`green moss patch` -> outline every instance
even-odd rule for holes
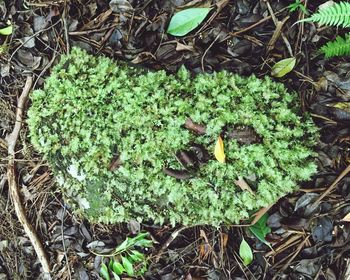
[[[310,118],[300,113],[297,94],[288,92],[282,84],[273,82],[268,77],[262,80],[253,76],[245,78],[224,71],[211,74],[200,74],[193,77],[183,68],[175,75],[168,75],[163,71],[151,72],[137,69],[104,57],[94,57],[79,49],[73,49],[70,55],[64,56],[46,80],[44,89],[34,91],[31,96],[32,104],[28,113],[28,121],[31,140],[36,149],[42,153],[51,165],[67,199],[74,207],[77,213],[82,213],[92,221],[114,223],[134,219],[158,223],[205,224],[216,225],[237,223],[249,217],[254,211],[271,204],[284,195],[297,189],[299,181],[308,179],[317,170],[312,158],[317,135],[317,130]],[[226,163],[220,163],[215,159],[214,148],[219,135],[223,139],[226,158]],[[239,178],[250,186],[253,191],[243,190],[236,182]]]

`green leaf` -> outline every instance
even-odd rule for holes
[[[271,246],[269,242],[267,242],[265,238],[267,234],[271,232],[271,228],[269,228],[266,224],[268,217],[267,213],[266,215],[265,213],[255,224],[249,227],[249,229],[259,240],[267,245],[271,248]]]
[[[0,35],[8,35],[12,34],[13,30],[13,26],[11,25],[8,26],[4,28],[0,29]]]
[[[338,3],[330,3],[334,1],[328,1],[330,5],[320,8],[318,12],[313,14],[311,17],[298,21],[297,23],[304,22],[317,22],[323,25],[333,26],[346,28],[350,26],[350,3],[345,1],[341,1]]]
[[[112,270],[114,261],[115,260],[111,259],[110,260],[108,264],[108,269],[111,270]]]
[[[110,280],[110,277],[107,266],[103,263],[102,263],[100,271],[101,276],[106,280]]]
[[[286,75],[288,73],[292,71],[296,63],[296,59],[293,57],[285,59],[284,59],[276,63],[272,68],[271,75],[275,77],[282,77]]]
[[[116,261],[113,261],[112,268],[113,272],[114,272],[119,275],[120,275],[125,271],[126,271],[122,264]]]
[[[121,278],[114,272],[112,272],[113,275],[115,280],[120,280]]]
[[[167,32],[168,33],[175,36],[183,36],[185,35],[197,27],[206,17],[210,11],[212,9],[208,8],[189,8],[191,9],[186,9],[176,13],[174,15],[171,19],[168,27]]]
[[[145,256],[143,256],[145,255],[135,250],[131,250],[131,254],[129,254],[129,256],[134,262],[138,262],[143,260]]]
[[[246,266],[250,264],[252,262],[253,258],[253,253],[249,245],[245,240],[246,239],[242,239],[242,241],[240,245],[239,254],[243,261],[243,262]]]
[[[144,239],[142,240],[140,240],[135,243],[135,246],[144,247],[151,247],[153,245],[153,241],[152,240]]]
[[[325,45],[322,46],[320,50],[324,53],[326,58],[329,58],[337,56],[341,56],[350,55],[350,33],[347,33],[344,38],[338,35],[334,41],[327,42]]]
[[[122,257],[122,261],[124,268],[126,272],[129,276],[134,276],[134,272],[132,263],[126,258],[124,257]]]
[[[125,250],[129,245],[130,247],[129,243],[130,239],[128,238],[127,238],[114,250],[117,252],[118,252]]]
[[[149,236],[149,233],[147,232],[143,232],[145,233],[140,233],[136,236],[133,238],[131,239],[135,241],[136,241],[144,239]]]
[[[303,2],[300,1],[302,0],[296,0],[296,1],[288,6],[289,11],[292,12],[296,11],[298,9],[304,13],[304,14],[308,14],[308,13],[303,3]]]

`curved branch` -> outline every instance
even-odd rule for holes
[[[18,101],[16,113],[16,120],[14,128],[12,132],[5,139],[8,145],[8,158],[9,156],[7,172],[8,184],[10,193],[14,206],[17,217],[23,227],[25,232],[28,236],[42,266],[44,272],[49,273],[50,271],[50,267],[48,259],[46,253],[42,244],[40,241],[36,232],[32,225],[29,223],[25,213],[25,210],[22,204],[21,200],[20,193],[17,186],[16,171],[15,160],[15,148],[18,137],[21,129],[23,118],[23,109],[25,105],[27,98],[32,86],[33,82],[33,78],[30,76],[28,76],[24,87],[21,95]]]

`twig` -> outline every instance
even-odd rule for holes
[[[336,186],[350,171],[350,166],[349,164],[345,170],[343,170],[343,171],[329,187],[313,204],[311,207],[315,206],[325,197],[333,190]]]
[[[64,3],[64,7],[62,17],[63,27],[64,31],[64,35],[66,43],[66,49],[68,55],[70,52],[69,34],[68,31],[67,22],[66,17],[67,19],[67,0],[65,0]]]
[[[218,40],[220,33],[219,33],[214,40],[210,45],[205,51],[201,59],[201,68],[203,72],[205,72],[204,65],[204,59],[207,53],[210,49],[215,43]]]
[[[295,259],[302,249],[309,239],[310,237],[310,235],[308,235],[298,246],[294,252],[292,256],[288,257],[288,259],[287,261],[279,271],[278,273],[277,272],[273,278],[272,278],[273,280],[278,279],[276,278],[280,276],[280,273],[279,272],[283,272],[284,271],[288,268],[291,262]]]
[[[347,259],[346,261],[347,267],[345,273],[344,278],[341,278],[345,280],[350,280],[350,259]]]
[[[61,221],[61,232],[62,242],[64,253],[64,255],[66,262],[69,278],[71,280],[72,278],[69,263],[67,252],[65,244],[64,231],[64,218],[66,210],[66,208],[64,205]]]
[[[279,24],[277,23],[279,22],[275,15],[273,10],[268,0],[265,0],[265,2],[269,11],[273,21],[276,27],[278,27]],[[291,57],[295,56],[293,54],[293,52],[291,46],[288,40],[282,31],[281,32],[281,36],[284,42]]]
[[[160,258],[163,253],[176,238],[180,232],[187,228],[188,227],[182,227],[172,233],[168,239],[162,246],[155,257],[155,261],[153,262],[158,263],[160,259]]]
[[[32,35],[30,36],[19,45],[12,53],[9,59],[8,60],[8,64],[12,60],[14,56],[20,48],[22,48],[27,42],[41,33],[46,31],[54,27],[59,23],[62,21],[60,20],[58,20],[58,21],[44,29],[38,31]]]
[[[273,17],[270,15],[247,27],[235,32],[231,32],[227,34],[229,35],[227,36],[219,42],[222,43],[224,41],[225,41],[232,37],[235,37],[250,30],[271,19]]]
[[[1,179],[0,184],[0,194],[3,190],[4,186],[7,181],[7,176],[5,173]]]
[[[300,28],[298,29],[298,33],[297,38],[294,49],[294,53],[298,53],[302,48],[303,40],[301,39],[304,33],[304,30],[305,22],[301,21],[303,22],[300,22]],[[305,14],[300,8],[299,11],[298,20],[302,20],[305,18]],[[304,4],[305,9],[307,9],[308,1],[309,0],[305,0],[303,6]]]
[[[76,31],[68,32],[68,35],[73,36],[86,35],[90,35],[92,33],[100,32],[108,30],[113,28],[121,24],[117,23],[117,24],[113,24],[109,26],[101,28],[85,30],[83,31]]]
[[[275,46],[275,44],[278,39],[282,33],[282,29],[284,25],[289,18],[289,16],[287,16],[281,21],[277,21],[276,28],[267,46],[266,52],[269,53]]]
[[[29,93],[33,83],[33,78],[30,76],[28,76],[24,87],[21,96],[19,97],[16,114],[16,120],[14,128],[12,132],[6,138],[8,146],[8,156],[9,156],[7,173],[8,183],[10,194],[14,205],[15,211],[19,221],[23,227],[25,232],[28,236],[32,244],[40,262],[45,273],[50,273],[50,267],[48,259],[43,247],[32,225],[29,223],[25,213],[25,210],[21,202],[20,194],[17,185],[16,173],[15,158],[15,148],[18,137],[21,129],[23,117],[23,109]]]
[[[215,4],[217,7],[217,9],[204,24],[200,28],[196,33],[195,35],[197,35],[201,33],[204,29],[208,27],[211,23],[222,10],[229,2],[229,0],[220,0],[222,1],[217,1],[219,2]]]

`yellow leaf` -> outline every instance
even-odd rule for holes
[[[224,151],[224,146],[222,138],[219,136],[215,146],[214,154],[216,159],[221,163],[225,163],[225,159],[226,157]]]

